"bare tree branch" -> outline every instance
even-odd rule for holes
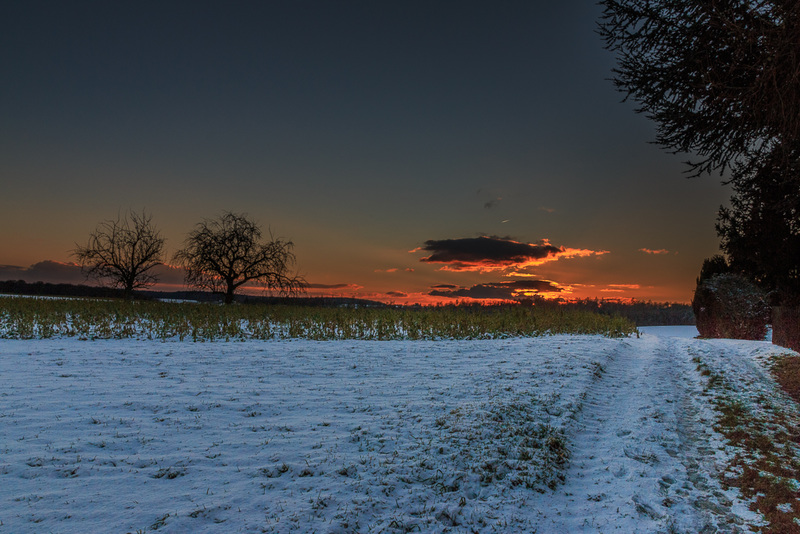
[[[123,289],[127,298],[131,298],[133,290],[150,286],[159,280],[151,270],[162,263],[165,240],[152,223],[152,217],[143,210],[140,214],[131,210],[126,216],[100,223],[90,235],[86,246],[77,245],[72,254],[78,260],[87,279],[91,278]]]
[[[299,275],[290,273],[296,262],[293,250],[293,243],[270,235],[269,241],[261,243],[262,233],[259,227],[245,215],[226,212],[216,219],[201,221],[189,234],[182,249],[175,254],[174,260],[185,269],[186,284],[214,292],[225,294],[225,304],[232,303],[235,291],[248,282],[257,281],[266,289],[278,290],[282,295],[296,295],[305,288],[305,282]]]

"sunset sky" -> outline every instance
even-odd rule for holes
[[[504,297],[523,294],[689,301],[702,260],[719,251],[713,221],[730,193],[717,176],[689,179],[684,175],[686,155],[668,155],[651,143],[655,128],[615,91],[609,79],[615,61],[594,31],[601,9],[590,0],[477,2],[473,1],[97,2],[29,1],[0,3],[0,280],[80,281],[70,253],[102,221],[131,209],[148,211],[166,239],[170,257],[196,222],[229,211],[248,214],[278,236],[294,240],[299,269],[315,294],[356,296],[401,302]],[[180,273],[166,272],[164,289],[180,289]]]

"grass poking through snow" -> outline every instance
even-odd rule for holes
[[[714,404],[718,414],[715,429],[723,435],[734,452],[723,479],[724,484],[739,488],[743,497],[752,501],[749,508],[762,514],[768,523],[759,530],[766,534],[800,534],[800,429],[796,413],[790,413],[764,392],[736,386],[722,371],[711,369],[697,357],[699,372],[708,378],[708,390],[714,397]],[[800,389],[800,357],[780,357],[773,360],[772,371],[780,385],[795,398]]]
[[[621,337],[636,333],[636,326],[627,319],[605,316],[587,311],[525,306],[394,308],[326,308],[274,305],[247,305],[225,306],[211,304],[144,302],[81,299],[63,300],[20,298],[0,298],[0,339],[39,339],[55,337],[76,337],[82,339],[170,339],[200,341],[266,339],[359,340],[387,340],[490,339],[539,336],[550,334],[597,334],[613,337]]]

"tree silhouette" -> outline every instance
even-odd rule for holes
[[[797,0],[735,0],[698,2],[694,0],[603,0],[604,11],[598,28],[607,48],[617,54],[618,63],[613,80],[617,88],[638,104],[637,111],[656,121],[656,143],[675,153],[691,153],[697,160],[689,163],[692,176],[726,170],[735,192],[729,208],[720,208],[717,230],[733,270],[742,273],[773,293],[773,302],[800,302],[800,148],[800,8]]]
[[[224,301],[227,305],[233,302],[235,291],[245,283],[253,281],[260,282],[265,289],[276,289],[283,295],[295,295],[305,287],[305,281],[299,276],[290,272],[296,261],[292,242],[270,236],[268,241],[261,243],[262,233],[259,227],[245,215],[226,212],[218,218],[199,222],[185,240],[184,247],[175,254],[174,260],[184,268],[187,285],[225,294]]]
[[[730,273],[731,269],[726,258],[721,255],[716,255],[705,259],[702,265],[700,273],[695,283],[699,286],[704,282],[716,275]]]
[[[143,210],[140,214],[131,210],[125,217],[118,216],[116,220],[108,220],[99,224],[94,232],[90,233],[86,247],[77,245],[73,254],[81,265],[83,271],[86,276],[123,289],[126,298],[132,298],[132,290],[150,286],[158,281],[156,274],[152,272],[153,268],[163,263],[163,255],[165,240],[152,223],[152,217]]]
[[[748,1],[742,0],[699,2],[692,0],[603,0],[604,11],[598,28],[607,48],[617,54],[618,67],[613,70],[615,86],[639,104],[637,111],[645,114],[657,123],[656,142],[672,152],[693,153],[702,159],[690,164],[695,175],[731,167],[736,172],[748,174],[763,166],[766,157],[772,166],[796,161],[800,127],[800,11],[795,0]]]
[[[735,183],[730,208],[721,207],[717,221],[717,231],[721,238],[721,249],[726,253],[733,271],[746,273],[759,285],[772,293],[771,298],[774,304],[797,305],[800,301],[800,188],[794,178],[795,173],[787,177],[779,169],[766,170],[751,180]]]

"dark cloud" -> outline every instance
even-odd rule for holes
[[[438,284],[430,287],[432,288],[430,289],[456,289],[460,287],[460,286],[452,284]]]
[[[519,242],[507,237],[487,236],[482,237],[438,240],[429,240],[421,247],[411,252],[422,250],[432,253],[428,256],[420,259],[421,262],[443,264],[442,270],[459,271],[490,271],[516,269],[537,265],[565,257],[593,256],[607,253],[607,251],[598,251],[553,246],[546,238],[535,244]]]
[[[503,198],[499,197],[488,201],[484,203],[484,208],[487,209],[491,209],[497,205],[502,199]]]
[[[87,280],[81,270],[80,265],[73,263],[66,263],[47,260],[36,263],[26,268],[16,266],[0,265],[0,280],[22,280],[29,283],[39,282],[52,283],[83,284],[96,284],[94,280]],[[159,265],[151,271],[159,278],[159,285],[170,286],[182,286],[184,281],[184,271],[180,268],[167,265]]]
[[[472,270],[504,268],[525,264],[559,254],[563,250],[546,242],[539,244],[528,244],[515,241],[507,237],[489,236],[482,236],[475,238],[447,239],[443,240],[427,240],[421,250],[432,252],[429,256],[421,258],[420,262],[446,264],[449,270]]]
[[[442,289],[432,289],[428,294],[432,296],[455,298],[496,299],[511,300],[543,292],[562,292],[561,288],[553,282],[542,280],[517,280],[513,281],[479,284],[468,288]],[[437,288],[442,286],[433,286]]]
[[[154,267],[153,272],[158,278],[158,285],[177,286],[183,286],[185,282],[185,272],[182,267],[163,264]],[[154,289],[159,289],[158,287],[154,287]]]
[[[389,291],[385,293],[385,294],[390,297],[394,297],[401,298],[406,297],[409,295],[408,294],[401,291]]]
[[[21,274],[26,270],[22,267],[9,265],[0,265],[0,280],[16,280],[20,279]]]
[[[48,260],[37,263],[26,268],[16,266],[4,265],[0,266],[0,280],[22,280],[26,282],[67,283],[76,284],[87,283],[79,265],[72,263],[63,263]]]

